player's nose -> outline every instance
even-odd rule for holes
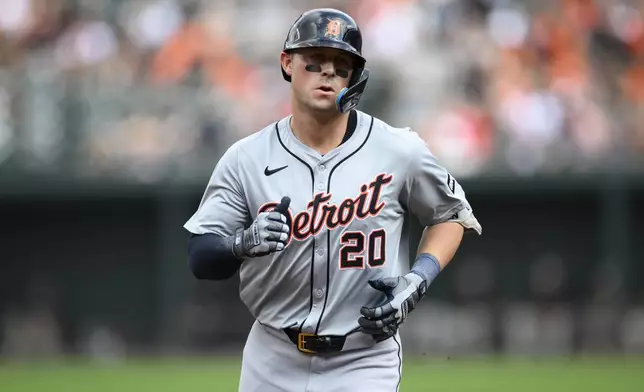
[[[331,76],[335,74],[335,67],[333,63],[333,62],[328,61],[320,65],[322,70],[321,73],[324,76]]]

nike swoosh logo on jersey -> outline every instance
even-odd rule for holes
[[[265,168],[264,174],[267,176],[270,176],[288,167],[288,165],[285,165],[285,166],[274,169],[269,169],[268,166]]]

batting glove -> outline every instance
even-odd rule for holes
[[[362,307],[360,311],[363,317],[360,317],[358,321],[364,333],[370,334],[378,342],[385,340],[395,335],[399,327],[407,318],[410,312],[414,310],[420,300],[424,297],[427,290],[427,282],[415,273],[411,272],[403,276],[372,280],[368,282],[371,287],[384,293],[387,298],[386,302],[379,306],[372,308]]]
[[[243,256],[252,257],[259,257],[274,253],[283,250],[286,246],[289,237],[290,227],[287,223],[287,219],[286,215],[290,202],[290,198],[284,196],[279,205],[275,207],[273,211],[264,212],[260,213],[250,227],[246,229],[241,228],[236,231],[234,245],[234,254],[241,260]]]

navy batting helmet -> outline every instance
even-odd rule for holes
[[[351,79],[347,88],[341,90],[336,98],[336,106],[340,112],[345,113],[356,106],[365,88],[370,73],[365,67],[366,61],[362,54],[362,35],[358,25],[349,15],[337,9],[323,8],[308,11],[302,14],[294,23],[289,30],[284,46],[283,51],[288,53],[298,49],[320,47],[339,49],[353,55],[356,60],[356,65]],[[290,82],[291,78],[282,68],[282,73],[285,80]]]

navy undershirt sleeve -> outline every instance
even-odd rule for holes
[[[233,253],[233,237],[223,237],[208,233],[210,234],[197,235],[193,234],[189,237],[188,242],[189,268],[197,279],[212,280],[225,280],[231,277],[236,273],[242,263]]]

